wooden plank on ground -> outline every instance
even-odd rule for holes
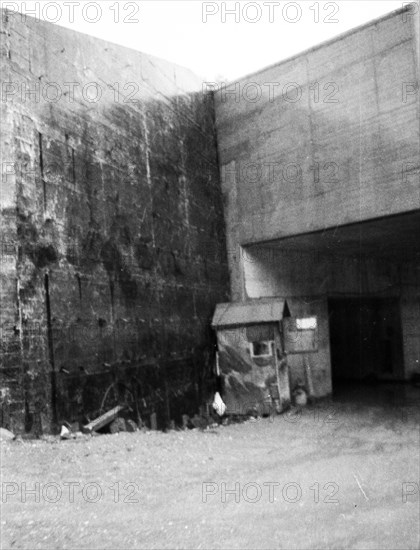
[[[96,431],[103,427],[114,420],[118,415],[125,407],[120,405],[118,405],[83,427],[82,431],[85,433],[89,433],[93,431]]]

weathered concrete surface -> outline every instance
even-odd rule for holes
[[[184,432],[122,434],[79,441],[53,442],[14,442],[2,447],[2,482],[17,483],[16,494],[8,496],[2,507],[2,543],[5,548],[37,549],[62,548],[292,548],[301,550],[325,548],[378,549],[417,549],[420,541],[419,521],[419,391],[386,387],[375,389],[364,396],[358,389],[336,401],[304,410],[301,416],[289,415],[203,432],[197,430]],[[83,499],[82,488],[89,498],[96,497],[94,484],[86,493],[86,483],[97,483],[103,494],[96,504]],[[35,495],[28,494],[22,503],[22,482],[32,491],[39,482],[40,502],[35,502]],[[54,500],[57,486],[63,491],[56,504],[46,502],[42,495],[48,481],[47,496]],[[73,503],[69,502],[69,488],[64,482],[75,482]],[[236,482],[239,486],[239,499],[225,491],[235,491]],[[120,488],[119,499],[114,498],[117,481]],[[123,502],[131,490],[133,503]]]
[[[417,17],[400,11],[361,27],[285,61],[242,79],[215,93],[219,155],[228,210],[229,231],[234,231],[236,242],[243,245],[326,228],[332,226],[414,210],[420,207],[419,171],[420,159],[418,26]]]
[[[2,12],[1,44],[2,116],[1,242],[1,323],[4,424],[41,433],[56,414],[70,420],[99,411],[106,388],[114,381],[126,384],[146,415],[156,409],[162,426],[182,401],[185,408],[196,406],[212,347],[212,335],[207,328],[216,303],[227,299],[227,274],[223,215],[218,172],[212,100],[201,93],[201,80],[185,68],[47,23]]]
[[[245,298],[238,247],[397,213],[418,210],[420,206],[420,160],[418,23],[416,18],[399,11],[297,56],[238,81],[215,93],[215,100],[219,155],[226,208],[226,216],[233,299]]]

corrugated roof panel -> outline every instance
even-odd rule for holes
[[[233,326],[271,322],[278,322],[285,316],[290,315],[286,301],[281,299],[272,299],[268,300],[259,300],[244,302],[218,304],[215,311],[212,322],[212,326],[216,327],[229,326]]]

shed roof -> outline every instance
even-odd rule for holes
[[[279,322],[283,317],[290,316],[290,312],[287,303],[284,299],[275,298],[275,299],[254,300],[245,302],[227,303],[217,304],[212,322],[212,327],[238,326],[271,322]]]

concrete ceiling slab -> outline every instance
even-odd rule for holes
[[[258,247],[277,248],[290,251],[315,251],[323,253],[350,255],[371,255],[390,258],[420,258],[420,209],[400,215],[391,216],[370,220],[365,222],[339,226],[321,231],[297,235],[273,241],[259,243],[249,248]]]

